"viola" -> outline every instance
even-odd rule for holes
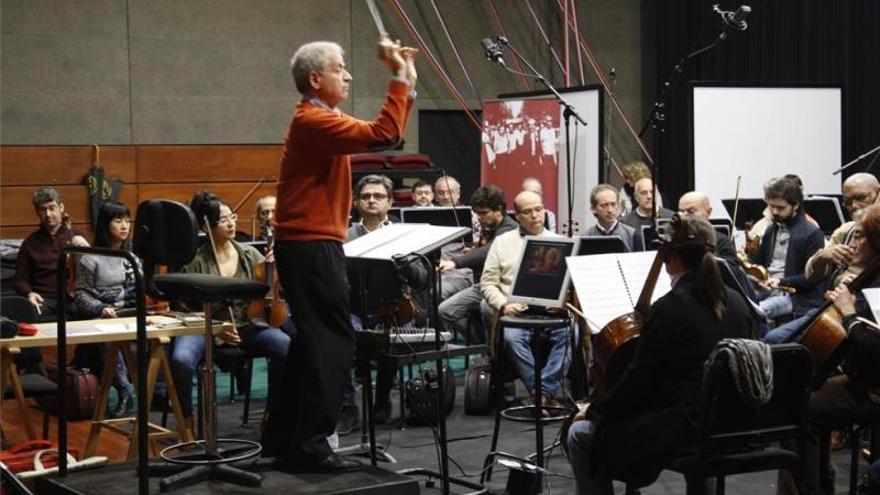
[[[269,326],[278,327],[289,317],[287,304],[281,295],[281,288],[274,262],[265,261],[254,266],[254,280],[262,282],[270,287],[264,298],[252,301],[248,309],[248,316],[252,319],[264,316]],[[274,237],[271,226],[266,226],[267,232],[267,245],[270,252],[274,246]]]

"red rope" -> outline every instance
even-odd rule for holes
[[[648,161],[653,164],[654,160],[651,154],[648,150],[645,144],[632,124],[629,117],[623,109],[615,93],[612,89],[604,73],[600,68],[595,56],[592,50],[575,26],[568,25],[576,32],[579,42],[587,52],[587,58],[605,90],[609,95],[615,108],[622,118],[629,131],[641,149]],[[562,10],[561,0],[556,0],[557,6]]]
[[[550,48],[552,56],[553,56],[559,68],[564,71],[564,66],[558,55],[556,51],[552,45],[548,36],[532,7],[529,0],[523,0],[530,13],[533,20],[536,26],[543,38],[548,47]]]
[[[469,72],[451,35],[443,18],[436,4],[435,0],[430,0],[433,9],[438,19],[446,37],[470,87],[475,96],[482,106],[482,100],[479,93],[476,89],[474,84],[470,77]]]
[[[565,77],[565,86],[570,88],[570,56],[569,37],[570,31],[565,27],[563,35],[565,67],[564,73]],[[563,11],[564,22],[564,26],[569,26],[569,7],[570,3],[569,0],[565,0]]]
[[[403,9],[398,0],[390,0],[407,29],[416,41],[434,70],[437,72],[441,80],[465,112],[470,120],[480,132],[482,130],[482,126],[472,113],[468,106],[454,85],[449,77],[442,68],[439,63],[429,49],[425,42],[416,30],[414,25]]]
[[[585,85],[585,78],[583,66],[582,54],[582,50],[580,44],[576,43],[577,52],[578,56],[577,58],[578,62],[581,85]],[[576,6],[576,0],[571,0],[571,8],[573,21],[575,26],[579,26],[577,13]],[[576,36],[578,31],[575,31]]]
[[[560,70],[564,71],[564,67],[556,51],[550,42],[549,38],[534,10],[531,5],[529,0],[524,0],[525,5],[529,11],[537,29],[550,49],[553,56]],[[619,168],[610,151],[607,146],[603,143],[603,150],[608,156],[615,168],[619,170]],[[585,84],[584,74],[581,67],[581,72],[582,84]]]
[[[485,10],[494,17],[496,27],[502,36],[509,38],[506,31],[503,23],[494,4],[494,0],[483,0],[484,11]],[[527,78],[520,74],[519,77],[522,83],[528,91],[533,90]],[[518,72],[523,73],[524,69],[521,63],[517,57],[513,57]]]

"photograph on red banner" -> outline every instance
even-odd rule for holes
[[[513,199],[521,189],[522,181],[529,176],[542,182],[544,207],[556,212],[558,203],[559,143],[560,112],[558,103],[552,98],[534,99],[515,99],[484,102],[481,160],[481,183],[498,185],[507,193],[508,208],[513,209]]]

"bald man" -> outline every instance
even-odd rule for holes
[[[623,217],[622,222],[632,227],[638,232],[642,232],[642,226],[646,226],[651,224],[651,210],[652,200],[654,193],[659,193],[650,178],[642,178],[635,183],[634,188],[634,199],[637,205],[630,213]],[[671,218],[675,212],[661,206],[658,197],[657,208],[657,218]]]
[[[697,191],[692,191],[684,194],[679,200],[678,209],[679,214],[690,214],[698,216],[708,221],[712,213],[712,209],[709,197],[705,193]],[[728,261],[734,266],[738,264],[735,245],[732,239],[723,233],[716,230],[716,238],[715,255]]]
[[[530,191],[522,191],[516,197],[514,203],[520,228],[498,235],[492,244],[485,262],[480,284],[484,299],[481,308],[486,316],[493,313],[509,316],[521,315],[527,308],[524,304],[507,302],[512,287],[514,275],[526,235],[546,237],[560,237],[544,228],[545,212],[541,195]],[[561,384],[560,377],[565,375],[568,361],[567,352],[568,326],[549,331],[551,348],[542,370],[542,390],[535,391],[534,359],[530,344],[533,332],[518,328],[506,328],[502,334],[506,356],[510,360],[534,401],[537,394],[542,394],[542,404],[546,406],[559,406],[554,397]]]
[[[542,183],[537,178],[531,177],[527,177],[522,181],[521,190],[534,192],[543,197],[543,190]],[[557,232],[557,221],[556,214],[552,211],[546,208],[546,218],[545,225],[547,229],[553,232]]]

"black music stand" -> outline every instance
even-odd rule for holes
[[[457,206],[455,207],[407,207],[399,209],[400,217],[402,223],[413,224],[428,224],[436,226],[459,227],[466,227],[470,229],[472,225],[472,212],[470,207],[466,206]],[[472,233],[468,232],[463,237],[466,242],[470,242],[472,237]]]
[[[844,218],[843,211],[837,198],[832,196],[809,196],[804,199],[804,211],[818,222],[820,228],[826,235],[830,235],[845,222]]]
[[[737,208],[735,199],[722,199],[722,203],[730,217],[733,218],[736,216],[736,225],[734,226],[736,230],[747,230],[745,223],[752,222],[762,219],[766,204],[762,198],[740,198],[739,203]]]
[[[627,252],[627,248],[622,238],[616,235],[587,235],[578,237],[580,241],[576,256],[600,254],[619,253]]]
[[[436,277],[440,247],[468,234],[470,227],[453,227],[418,224],[391,224],[345,244],[344,248],[349,266],[357,268],[386,267],[393,265],[395,256],[413,254],[424,258],[433,257],[431,265],[433,269],[429,271],[433,302],[430,309],[430,317],[435,329],[435,350],[440,351],[445,343],[441,338],[442,324],[438,316],[440,289],[440,277]],[[443,380],[438,380],[438,386],[436,408],[438,421],[440,458],[440,471],[436,472],[428,469],[408,469],[404,474],[424,474],[441,480],[441,492],[448,495],[450,482],[468,487],[482,489],[482,485],[478,485],[468,481],[453,479],[449,476],[445,417],[439,398],[443,397]],[[375,425],[372,417],[368,416],[368,423],[371,461],[374,466],[377,462],[375,444]],[[437,376],[442,376],[444,353],[438,352],[435,363]],[[365,380],[364,394],[372,394],[370,380]],[[370,415],[370,410],[366,409],[363,414]],[[371,407],[370,398],[366,407]]]

